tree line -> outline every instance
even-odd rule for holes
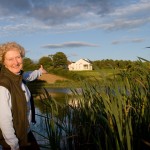
[[[25,57],[24,60],[24,70],[28,71],[29,70],[33,70],[37,68],[41,63],[44,67],[44,68],[51,72],[51,70],[56,69],[61,69],[68,70],[68,64],[71,63],[67,58],[67,56],[62,52],[58,52],[53,55],[44,56],[40,58],[37,62],[35,62],[29,58]],[[139,61],[142,61],[138,59],[136,60],[138,61],[124,60],[116,60],[108,59],[105,59],[101,60],[89,61],[92,63],[93,69],[93,70],[100,69],[108,69],[112,68],[125,69],[132,68],[130,67],[134,66],[138,65]],[[149,62],[144,62],[147,63]]]

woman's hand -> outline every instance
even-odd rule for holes
[[[41,69],[42,74],[46,74],[47,72],[43,67],[43,65],[41,65],[39,69],[40,71]]]

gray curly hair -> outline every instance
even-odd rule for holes
[[[25,56],[25,49],[20,45],[15,42],[6,42],[8,43],[1,44],[0,47],[0,62],[3,63],[5,58],[5,54],[12,49],[14,49],[14,48],[20,52],[22,58],[23,57]]]

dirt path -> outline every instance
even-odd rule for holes
[[[60,80],[67,80],[67,79],[60,76],[54,75],[55,74],[51,74],[47,73],[49,74],[44,74],[38,79],[46,81],[48,83],[55,83],[55,81]]]

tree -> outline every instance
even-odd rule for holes
[[[38,65],[43,65],[46,70],[50,68],[52,65],[53,67],[53,63],[51,58],[49,57],[43,56],[45,57],[42,57],[40,58],[38,63],[40,64]]]
[[[33,62],[30,58],[26,58],[26,56],[23,61],[23,67],[24,71],[28,71],[37,69],[38,68],[37,64],[33,63]]]
[[[53,55],[53,64],[54,68],[61,68],[66,69],[68,64],[67,65],[67,61],[68,63],[66,55],[62,52],[57,52],[57,53]]]

